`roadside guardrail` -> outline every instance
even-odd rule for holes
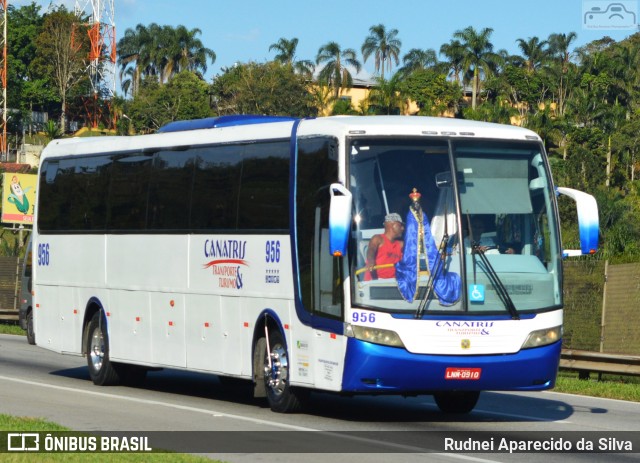
[[[580,371],[580,378],[588,378],[590,372],[606,373],[626,375],[635,375],[640,376],[640,356],[604,353],[570,349],[563,349],[561,353],[560,368]]]

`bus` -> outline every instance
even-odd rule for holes
[[[211,373],[228,382],[252,384],[254,397],[266,398],[273,412],[299,411],[314,390],[352,395],[432,395],[442,412],[465,413],[473,410],[481,391],[538,391],[554,387],[562,345],[562,261],[565,256],[597,252],[598,218],[596,202],[588,193],[555,187],[540,136],[518,127],[462,120],[408,116],[297,118],[243,115],[172,122],[150,135],[53,140],[41,155],[33,240],[34,327],[37,345],[56,352],[86,357],[91,380],[98,386],[142,380],[150,369],[169,368]],[[402,260],[380,264],[367,259],[368,244],[386,231],[387,217],[400,217]],[[557,201],[559,193],[576,200],[581,250],[562,250]],[[486,232],[472,234],[471,221],[483,220]],[[377,267],[393,270],[386,278],[371,278]],[[498,243],[493,249],[481,244],[486,237]]]

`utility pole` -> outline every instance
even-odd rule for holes
[[[115,127],[115,115],[112,110],[111,104],[115,95],[116,79],[116,46],[114,8],[114,0],[76,0],[74,11],[79,20],[83,21],[88,17],[88,33],[90,41],[89,64],[87,69],[91,82],[93,94],[88,101],[87,109],[92,128],[97,128],[102,114],[101,102],[104,97],[108,113],[105,118],[110,126]]]

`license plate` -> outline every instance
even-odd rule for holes
[[[481,368],[447,368],[445,372],[445,380],[479,380],[481,375]]]

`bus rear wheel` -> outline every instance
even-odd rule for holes
[[[465,414],[471,412],[477,403],[480,393],[479,391],[449,391],[445,392],[439,392],[434,394],[435,401],[441,411],[445,413],[458,414]]]
[[[35,334],[33,322],[33,314],[32,310],[27,311],[26,322],[26,334],[27,340],[30,345],[35,345],[36,341],[35,340]]]
[[[90,377],[94,384],[102,386],[119,384],[120,380],[119,372],[116,367],[109,359],[109,342],[106,324],[103,314],[100,310],[94,314],[88,325],[86,335],[86,355]]]
[[[289,359],[285,343],[283,337],[279,331],[271,331],[269,334],[269,340],[268,344],[270,351],[265,350],[264,363],[264,379],[267,398],[272,411],[282,413],[290,413],[299,411],[303,408],[303,403],[308,395],[308,390],[292,387],[290,384],[290,368]]]

